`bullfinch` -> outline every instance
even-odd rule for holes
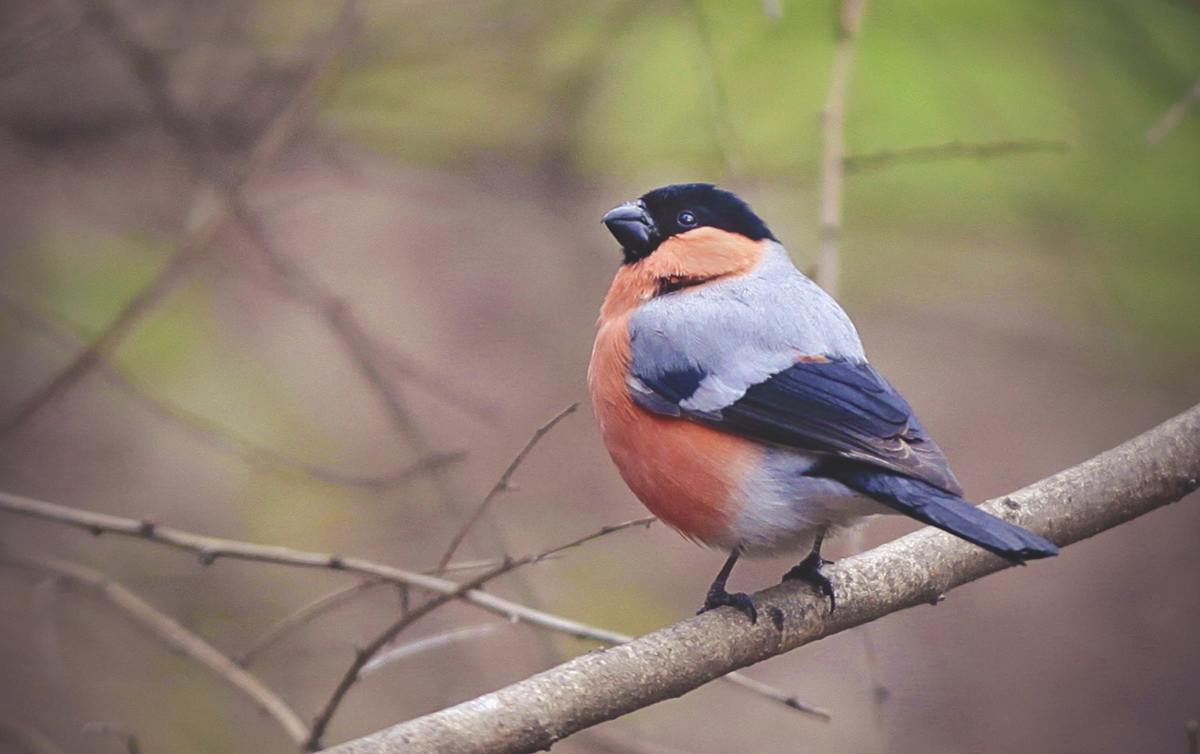
[[[589,388],[603,440],[627,485],[654,515],[692,540],[731,552],[699,611],[732,605],[755,621],[756,609],[748,595],[727,593],[725,584],[739,555],[764,556],[795,552],[808,555],[783,578],[809,581],[835,604],[832,584],[821,572],[820,547],[826,532],[875,514],[901,513],[951,533],[1017,564],[1059,553],[1049,540],[969,505],[940,448],[927,433],[904,398],[868,362],[855,327],[835,300],[799,271],[763,221],[738,196],[709,184],[695,183],[658,188],[605,214],[603,222],[622,247],[624,260],[603,303],[588,375]]]

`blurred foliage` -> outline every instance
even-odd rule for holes
[[[938,145],[1030,139],[1059,140],[1071,145],[1068,152],[901,165],[851,178],[847,191],[847,294],[936,288],[936,273],[948,256],[970,253],[970,238],[1000,235],[1013,250],[1062,257],[1066,298],[1102,296],[1105,304],[1080,306],[1079,317],[1105,316],[1104,326],[1129,329],[1137,357],[1152,357],[1169,370],[1200,364],[1200,149],[1200,115],[1189,116],[1160,146],[1147,147],[1145,133],[1200,75],[1200,10],[1194,3],[1133,0],[1047,4],[1021,1],[970,9],[953,2],[874,3],[868,11],[847,112],[847,142],[852,154]],[[768,18],[760,2],[617,2],[524,4],[488,1],[448,5],[377,1],[327,110],[327,121],[406,161],[444,166],[495,155],[536,163],[566,155],[577,174],[618,180],[641,188],[672,180],[714,179],[747,191],[766,207],[794,251],[812,238],[821,110],[825,94],[836,11],[831,4],[787,2],[780,20]],[[294,2],[265,4],[260,24],[278,34],[280,17],[305,18]],[[872,280],[872,270],[888,270],[887,280]]]

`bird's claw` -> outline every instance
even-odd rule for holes
[[[757,623],[757,609],[752,599],[746,593],[730,593],[723,589],[714,588],[707,593],[705,604],[697,613],[698,615],[713,609],[726,606],[733,607],[747,616],[753,625]]]
[[[820,593],[828,598],[830,603],[830,615],[836,610],[836,599],[832,583],[820,570],[822,566],[831,562],[826,560],[817,552],[813,552],[800,563],[788,571],[783,577],[783,581],[800,580],[812,585]]]

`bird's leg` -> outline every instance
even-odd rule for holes
[[[741,554],[741,548],[734,548],[709,589],[703,606],[696,614],[700,614],[718,607],[730,606],[735,608],[747,615],[753,624],[756,623],[757,613],[755,605],[749,596],[743,593],[728,593],[726,589],[726,583],[734,565],[737,561]]]
[[[831,562],[824,559],[820,554],[820,549],[828,529],[828,525],[818,531],[812,550],[807,557],[783,576],[783,581],[796,580],[804,581],[812,585],[822,594],[828,597],[830,602],[830,614],[836,609],[836,600],[832,583],[820,570],[823,565]]]

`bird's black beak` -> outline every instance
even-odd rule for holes
[[[618,206],[603,216],[602,221],[626,252],[626,261],[630,262],[649,255],[657,245],[656,240],[657,230],[644,202],[640,199]]]

